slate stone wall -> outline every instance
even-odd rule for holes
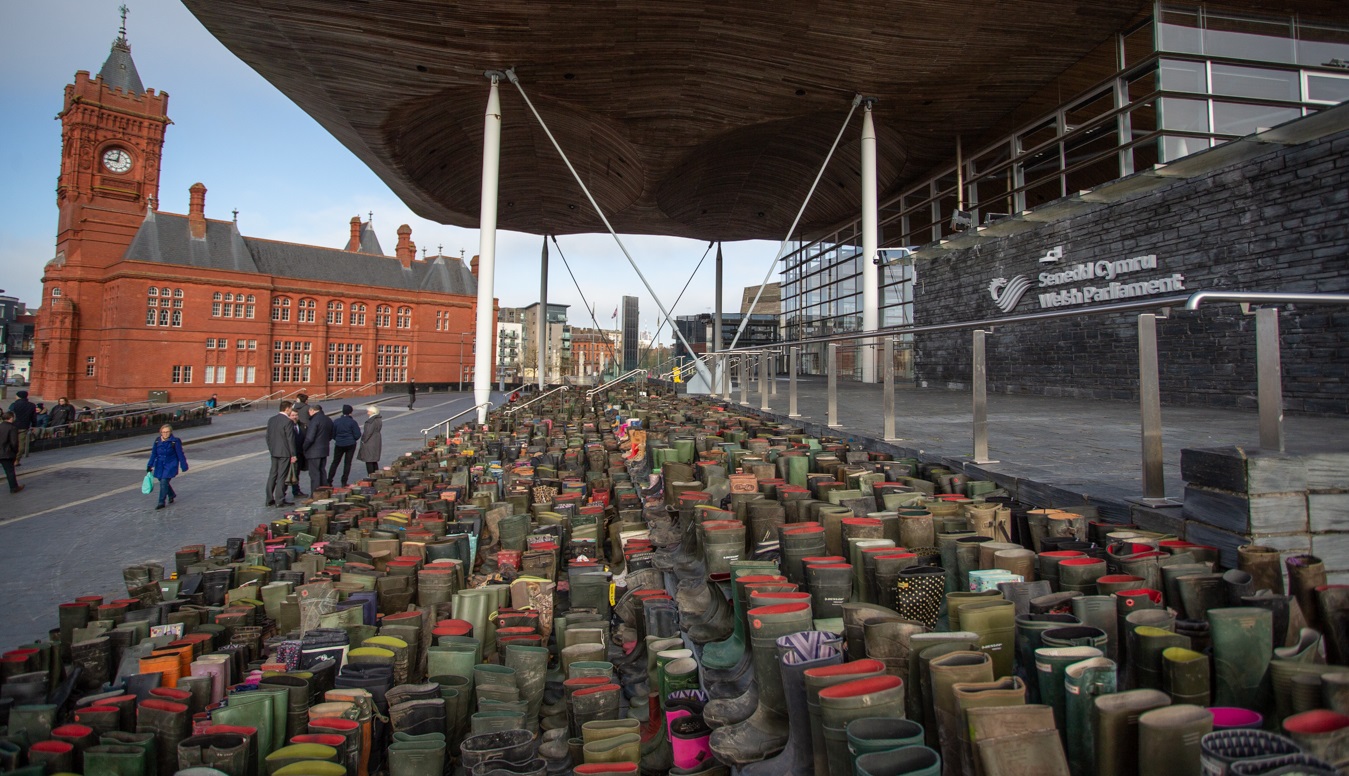
[[[1118,203],[1104,204],[1023,233],[988,241],[918,263],[914,312],[918,325],[984,319],[1041,310],[1040,292],[1110,284],[1099,278],[1044,288],[1036,287],[1040,271],[1063,271],[1083,263],[1155,255],[1157,268],[1120,275],[1114,281],[1125,283],[1183,276],[1184,290],[1349,292],[1349,131],[1297,146],[1277,148],[1243,163],[1169,185]],[[1136,315],[1120,314],[1007,326],[987,338],[989,392],[1136,401],[1138,372]],[[1224,407],[1255,407],[1255,317],[1242,315],[1236,305],[1222,305],[1196,313],[1179,312],[1158,323],[1160,386],[1164,403]],[[1349,307],[1304,308],[1280,315],[1285,408],[1297,412],[1349,415]],[[970,380],[970,333],[919,334],[915,343],[915,376],[919,386],[967,388]],[[1010,314],[998,309],[988,288],[990,280],[1025,275],[1033,284]],[[1037,260],[1059,245],[1064,257],[1053,266]],[[1066,304],[1061,310],[1094,305]]]

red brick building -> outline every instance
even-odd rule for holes
[[[143,88],[124,36],[117,40],[97,77],[81,70],[65,91],[61,169],[57,189],[59,217],[55,257],[45,265],[32,377],[35,396],[94,398],[116,402],[145,400],[151,391],[168,391],[170,400],[255,398],[282,390],[326,394],[346,388],[349,395],[375,393],[385,384],[457,382],[463,350],[471,354],[475,318],[477,269],[454,257],[418,258],[408,225],[400,227],[394,257],[385,256],[369,223],[352,217],[345,249],[302,245],[243,236],[233,221],[206,218],[204,185],[191,186],[186,216],[158,210],[161,159],[168,119],[168,95]]]

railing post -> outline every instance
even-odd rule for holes
[[[1261,449],[1284,451],[1285,445],[1283,422],[1284,418],[1281,379],[1281,348],[1277,307],[1266,307],[1256,310],[1256,344],[1258,385],[1259,441]]]
[[[882,346],[883,404],[884,423],[883,438],[887,441],[897,441],[896,434],[895,400],[894,383],[895,379],[894,360],[894,337],[886,337]]]
[[[795,418],[800,416],[798,409],[797,366],[799,350],[799,346],[789,346],[788,366],[789,380],[789,402],[788,417]]]
[[[744,405],[748,405],[748,391],[749,375],[747,371],[749,355],[741,355],[738,360],[739,394],[739,404]]]
[[[729,355],[718,354],[720,367],[719,371],[721,387],[722,399],[729,402],[731,397],[730,380],[730,359]]]
[[[989,456],[987,406],[986,330],[976,329],[972,333],[972,405],[973,427],[973,461],[979,464],[996,463]]]
[[[777,369],[777,363],[776,359],[781,351],[775,351],[771,354],[770,367],[770,393],[773,397],[778,395],[778,388],[776,379]]]
[[[760,392],[760,410],[765,411],[770,411],[768,387],[769,363],[768,353],[760,354],[759,372]]]
[[[834,428],[839,428],[837,403],[838,393],[838,343],[832,342],[827,345],[827,374],[828,382],[827,397],[827,427]]]
[[[1157,314],[1145,313],[1138,316],[1139,391],[1140,397],[1142,472],[1143,500],[1148,501],[1164,501],[1166,497],[1163,464],[1163,448],[1156,323]]]

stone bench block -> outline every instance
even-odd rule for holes
[[[1349,530],[1349,493],[1309,493],[1308,498],[1308,513],[1310,530],[1314,532]]]
[[[1186,484],[1241,493],[1259,494],[1304,491],[1308,488],[1309,456],[1264,451],[1233,446],[1223,448],[1183,449],[1181,453],[1181,475]],[[1320,463],[1318,471],[1323,471],[1332,467],[1329,462]],[[1341,473],[1349,470],[1341,467]]]
[[[1191,484],[1186,486],[1184,502],[1184,515],[1187,521],[1203,523],[1224,530],[1239,534],[1304,532],[1308,530],[1307,498],[1304,492],[1289,492],[1249,495],[1223,490],[1202,487]]]

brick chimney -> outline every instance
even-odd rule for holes
[[[475,255],[470,262],[470,270],[472,275],[476,278],[479,272],[479,256]]]
[[[350,222],[350,234],[349,241],[345,249],[346,251],[355,252],[359,252],[361,245],[361,231],[362,223],[359,216],[353,216]]]
[[[204,205],[207,189],[202,183],[198,182],[189,188],[190,197],[188,218],[191,237],[198,239],[204,239],[206,235],[206,222],[204,214]]]
[[[412,231],[409,225],[405,224],[399,227],[397,231],[398,239],[395,252],[396,257],[405,269],[409,268],[416,257],[416,245],[409,239]]]

